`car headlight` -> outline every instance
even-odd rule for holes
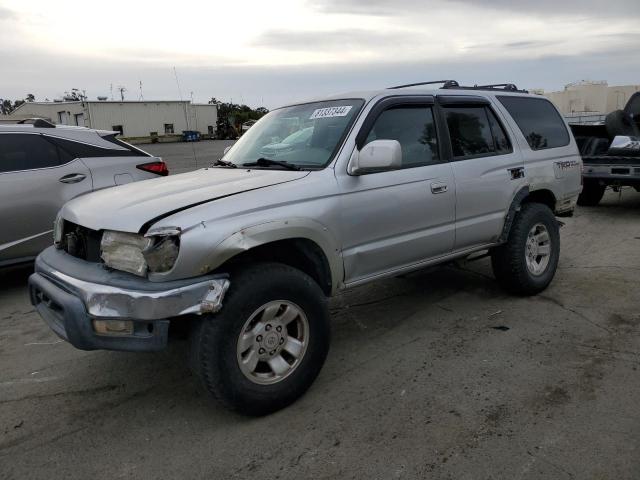
[[[114,269],[128,272],[140,276],[145,276],[149,270],[154,273],[169,271],[174,265],[179,253],[179,229],[165,229],[152,231],[143,236],[139,234],[111,231],[104,231],[101,243],[101,257],[107,266]]]
[[[142,276],[146,275],[148,267],[147,263],[142,252],[153,244],[153,238],[147,238],[139,234],[111,231],[105,231],[102,237],[101,244],[101,257],[106,265],[114,269],[132,273],[136,275]]]
[[[54,221],[53,230],[53,239],[55,247],[59,249],[63,247],[62,243],[64,226],[64,220],[60,212],[59,212],[56,217]]]

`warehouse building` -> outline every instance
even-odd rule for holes
[[[87,127],[97,129],[120,131],[123,137],[131,139],[139,138],[168,137],[179,135],[188,130],[197,131],[205,135],[211,135],[215,132],[217,117],[217,106],[209,104],[193,104],[189,101],[115,101],[99,100],[94,101],[30,102],[24,103],[11,114],[17,120],[28,117],[45,118],[57,124]]]
[[[564,90],[556,92],[544,92],[544,96],[553,102],[564,116],[568,117],[579,116],[603,116],[615,110],[623,109],[630,97],[636,92],[640,91],[640,85],[609,86],[606,81],[581,81],[566,85]]]

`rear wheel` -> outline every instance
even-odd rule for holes
[[[330,337],[329,317],[324,293],[312,279],[301,271],[281,264],[258,264],[231,275],[231,287],[224,301],[224,307],[218,314],[203,318],[194,328],[191,338],[191,352],[192,368],[206,390],[228,408],[249,415],[265,415],[289,405],[308,389],[319,373],[327,355]]]
[[[584,182],[582,191],[579,196],[577,201],[578,205],[585,206],[596,206],[601,200],[606,190],[606,186],[599,184],[599,182],[590,180]]]
[[[545,205],[534,203],[523,204],[514,221],[507,243],[494,249],[491,254],[493,271],[499,283],[508,291],[522,295],[534,295],[545,289],[554,277],[558,262],[560,247],[560,241],[558,224],[552,211]]]

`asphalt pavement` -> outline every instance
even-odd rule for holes
[[[317,381],[302,399],[285,410],[263,418],[247,418],[227,412],[199,391],[186,366],[187,344],[180,340],[162,353],[144,354],[77,350],[56,338],[30,306],[25,283],[31,269],[22,267],[0,272],[0,479],[66,479],[158,478],[221,479],[246,478],[299,479],[635,479],[640,478],[640,294],[640,194],[626,189],[622,195],[608,192],[600,207],[578,209],[575,217],[563,219],[561,260],[555,280],[544,293],[527,299],[504,294],[493,279],[488,259],[381,281],[343,293],[331,301],[333,341],[328,360]],[[154,145],[147,149],[164,157],[175,170],[193,168],[190,150],[195,147],[198,159],[213,159],[224,147],[220,141],[194,144]]]
[[[223,156],[225,147],[232,145],[235,141],[222,140],[218,141],[206,140],[205,141],[184,143],[165,143],[138,145],[138,147],[154,155],[162,157],[164,159],[171,174],[175,174],[182,173],[209,166]]]

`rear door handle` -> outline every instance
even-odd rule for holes
[[[76,183],[83,181],[86,177],[86,176],[87,175],[75,173],[77,174],[69,174],[64,176],[59,179],[60,182],[69,184]]]
[[[431,192],[434,194],[444,193],[447,192],[448,188],[447,184],[441,183],[432,183],[430,187],[431,187]]]

